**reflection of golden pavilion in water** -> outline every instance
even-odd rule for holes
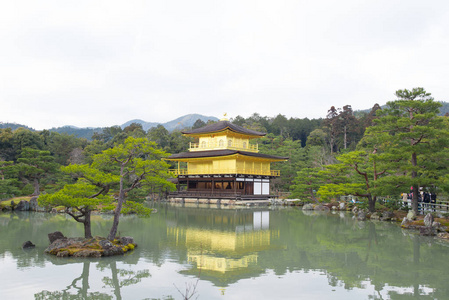
[[[236,279],[249,277],[248,275],[252,273],[259,273],[257,265],[258,259],[258,252],[270,249],[272,239],[279,237],[279,232],[269,230],[269,211],[247,211],[245,212],[233,213],[227,216],[222,215],[213,217],[214,224],[212,228],[178,227],[168,227],[168,236],[175,238],[177,247],[184,245],[187,249],[187,257],[188,261],[196,264],[196,268],[184,272],[197,276],[201,269],[201,278],[208,277],[212,281],[220,285],[226,285]],[[218,228],[223,224],[225,228]]]

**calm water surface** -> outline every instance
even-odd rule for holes
[[[447,272],[449,268],[449,244],[430,238],[419,237],[395,225],[384,222],[357,222],[347,213],[325,214],[305,213],[296,209],[237,209],[209,207],[158,206],[158,212],[147,219],[123,217],[118,228],[122,236],[133,236],[139,245],[133,252],[121,257],[97,259],[65,259],[42,254],[48,244],[47,233],[60,230],[67,236],[83,236],[82,227],[64,215],[33,213],[0,214],[0,299],[183,299],[182,295],[196,287],[196,293],[191,299],[295,299],[449,299],[449,287],[447,283]],[[112,221],[108,216],[94,216],[93,234],[106,236]],[[21,244],[30,239],[37,247],[31,250],[21,250]]]

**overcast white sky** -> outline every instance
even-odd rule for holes
[[[81,127],[119,125],[131,119],[140,119],[151,122],[166,122],[191,112],[220,117],[227,111],[229,117],[242,116],[247,117],[256,112],[264,116],[275,116],[280,113],[288,117],[307,118],[324,117],[330,106],[340,107],[349,104],[355,109],[365,109],[394,99],[394,92],[399,89],[423,87],[438,100],[449,101],[449,1],[382,0],[324,1],[239,0],[95,1],[27,1],[15,0],[0,2],[0,122],[16,122],[40,129],[69,125]]]

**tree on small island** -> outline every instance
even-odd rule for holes
[[[167,156],[166,152],[157,148],[156,143],[144,138],[140,138],[128,137],[123,144],[120,144],[111,149],[106,149],[100,154],[94,156],[92,166],[106,173],[113,174],[119,178],[119,186],[115,190],[118,194],[117,201],[117,205],[114,211],[114,220],[109,234],[107,238],[112,241],[117,233],[120,214],[128,193],[135,189],[143,189],[148,188],[156,184],[160,186],[165,186],[173,190],[174,185],[167,180],[170,176],[168,170],[170,165],[161,159]],[[136,203],[135,208],[140,212],[145,214],[151,211]]]
[[[169,176],[168,169],[169,165],[160,159],[167,155],[164,151],[156,148],[156,144],[145,138],[128,137],[125,142],[94,156],[92,164],[88,165],[70,165],[66,167],[62,167],[62,171],[71,175],[76,181],[75,183],[67,184],[60,190],[52,194],[42,194],[38,200],[40,205],[53,207],[64,206],[66,213],[73,217],[76,221],[84,224],[85,238],[92,238],[90,216],[92,210],[105,209],[114,209],[114,220],[109,234],[107,238],[111,241],[115,239],[117,233],[120,215],[123,211],[136,213],[141,216],[149,216],[151,209],[147,208],[141,203],[133,201],[126,201],[127,194],[136,189],[140,189],[144,191],[155,185],[169,189],[173,189],[173,184],[166,180]]]
[[[84,227],[84,238],[92,238],[91,227],[91,212],[100,208],[100,206],[108,206],[112,203],[113,199],[108,193],[112,184],[118,181],[116,177],[110,174],[106,174],[98,170],[87,165],[69,165],[60,169],[65,173],[71,174],[77,181],[73,184],[67,184],[60,190],[52,194],[44,194],[40,196],[38,201],[41,206],[45,206],[56,207],[61,206],[65,207],[65,212],[72,217],[78,222],[83,223]]]

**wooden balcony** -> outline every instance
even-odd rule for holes
[[[186,169],[170,169],[169,171],[173,176],[186,175],[207,175],[230,174],[234,174],[257,175],[268,176],[279,177],[280,175],[280,170],[272,170],[248,169],[221,169],[215,170],[208,172],[203,172],[193,171]]]
[[[191,143],[190,142],[189,151],[200,151],[217,150],[221,150],[226,149],[244,151],[251,152],[255,152],[255,153],[259,152],[258,148],[258,144],[254,144],[238,143],[231,145],[219,145],[219,143],[209,143],[203,144],[195,143]]]
[[[179,191],[175,192],[169,192],[169,198],[188,198],[207,199],[229,199],[245,201],[258,200],[267,200],[275,197],[272,195],[245,195],[239,192],[232,192],[210,191]]]

